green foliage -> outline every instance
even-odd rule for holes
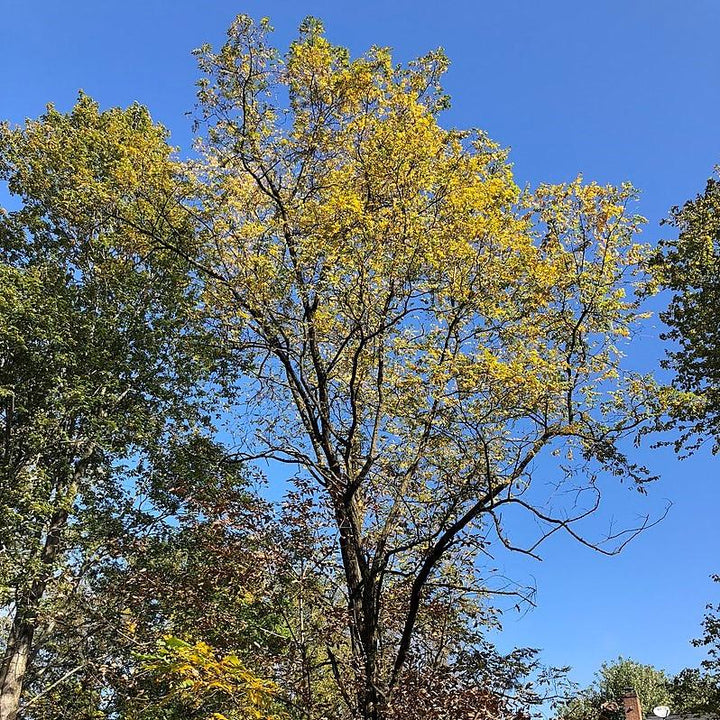
[[[615,661],[601,665],[599,673],[598,692],[607,699],[619,699],[626,688],[633,688],[637,694],[643,708],[647,710],[659,705],[667,704],[669,697],[667,687],[668,679],[664,671],[658,670],[652,666],[642,664],[632,660],[620,657]]]
[[[670,697],[670,705],[674,712],[682,712],[690,714],[716,714],[720,708],[720,674],[704,672],[696,668],[686,668],[670,679],[668,686]]]
[[[209,365],[191,309],[194,297],[183,264],[174,256],[146,258],[126,248],[127,231],[116,228],[114,204],[126,204],[133,190],[153,193],[140,167],[129,180],[132,168],[121,150],[144,159],[168,152],[163,136],[140,108],[100,114],[96,105],[83,96],[69,117],[52,110],[24,130],[3,129],[0,138],[0,168],[12,191],[22,199],[22,208],[0,217],[0,346],[1,350],[0,383],[7,408],[0,500],[7,524],[3,526],[5,548],[18,539],[13,565],[27,575],[49,517],[58,510],[72,512],[77,497],[91,505],[99,498],[108,503],[120,491],[111,489],[121,469],[118,464],[163,441],[168,432],[181,431],[182,423],[202,428],[203,418],[198,405],[198,378],[208,377]],[[4,574],[5,587],[18,585],[12,575]],[[94,178],[83,173],[82,165],[96,169]],[[103,191],[89,197],[95,182]]]
[[[703,667],[716,673],[720,672],[720,604],[707,604],[707,612],[702,622],[703,636],[693,641],[694,646],[703,647],[707,649],[708,657],[703,663]],[[720,575],[713,575],[713,581],[720,583]]]
[[[592,685],[567,702],[559,708],[558,717],[562,720],[624,720],[622,697],[626,689],[633,689],[637,694],[644,713],[650,713],[655,706],[668,705],[674,714],[691,714],[716,713],[720,703],[720,686],[717,675],[705,673],[698,669],[685,669],[674,676],[669,676],[663,671],[649,665],[645,665],[632,660],[619,657],[616,661],[603,663]]]
[[[122,207],[127,219],[148,220],[148,213],[178,188],[164,133],[141,107],[103,112],[84,95],[69,115],[60,114],[51,107],[44,116],[20,129],[0,128],[0,176],[20,199],[20,209],[0,213],[0,398],[3,430],[0,471],[0,604],[9,621],[8,633],[0,640],[0,704],[17,704],[16,689],[23,683],[28,658],[33,657],[39,675],[45,661],[51,669],[45,677],[58,679],[73,668],[57,658],[59,623],[82,636],[88,582],[120,538],[153,522],[139,508],[141,484],[150,486],[157,475],[158,447],[177,447],[209,437],[212,425],[208,405],[214,366],[220,360],[210,354],[187,262],[173,253],[143,252],[129,224],[118,227],[117,214]],[[165,226],[166,232],[183,233],[183,228]],[[67,682],[77,682],[80,672],[74,670]],[[42,711],[38,700],[32,712]]]
[[[559,709],[558,717],[567,720],[622,720],[625,716],[622,700],[622,696],[627,689],[634,689],[644,711],[669,702],[668,679],[665,672],[620,656],[617,660],[603,663],[592,685]]]
[[[720,448],[720,179],[710,178],[703,194],[673,209],[669,223],[680,232],[676,239],[662,242],[653,262],[656,277],[661,286],[673,292],[669,307],[661,316],[670,329],[663,337],[679,345],[678,349],[669,351],[666,365],[676,371],[676,386],[688,392],[684,402],[675,408],[676,420],[683,422],[685,432],[678,446],[688,441],[693,435],[697,438],[714,437],[714,452]]]

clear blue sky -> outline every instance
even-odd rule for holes
[[[455,126],[479,126],[511,150],[519,183],[572,180],[578,173],[603,183],[630,180],[643,192],[638,210],[650,220],[645,238],[653,242],[670,231],[657,225],[670,208],[702,190],[714,164],[720,163],[720,2],[713,0],[491,1],[367,0],[361,3],[303,1],[149,0],[101,1],[3,0],[0,30],[0,117],[16,122],[40,114],[48,101],[68,110],[80,87],[105,106],[141,101],[172,131],[174,143],[187,149],[190,137],[186,113],[193,105],[195,69],[190,50],[204,42],[221,44],[227,25],[238,11],[271,18],[279,46],[286,46],[301,18],[310,13],[324,19],[330,38],[359,54],[372,44],[393,46],[398,60],[405,60],[442,45],[453,62],[445,84],[454,102],[444,121]],[[666,521],[638,538],[620,557],[604,558],[560,538],[547,547],[543,563],[498,557],[505,572],[521,581],[536,580],[538,609],[521,616],[508,614],[500,644],[542,646],[547,662],[573,665],[575,679],[586,684],[601,661],[621,654],[674,671],[703,658],[688,642],[698,634],[705,602],[720,600],[720,587],[708,581],[710,572],[720,572],[718,510],[720,461],[705,453],[679,463],[670,452],[641,452],[642,458],[663,476],[645,499],[623,486],[608,493],[604,519],[630,517],[641,512],[658,513],[668,499],[674,504]],[[649,367],[661,353],[653,329],[644,339],[633,360]]]

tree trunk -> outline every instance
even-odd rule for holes
[[[371,572],[369,577],[363,589],[363,626],[361,630],[361,639],[363,647],[365,676],[363,704],[363,717],[369,720],[382,720],[384,716],[385,696],[381,689],[384,684],[380,675],[379,640],[379,626],[380,614],[378,578]]]
[[[27,619],[24,612],[18,609],[13,622],[5,656],[0,671],[0,720],[16,720],[19,710],[24,678],[27,670],[32,649],[32,643],[36,625],[35,618]]]
[[[365,681],[363,691],[362,689],[361,712],[363,720],[382,720],[385,718],[384,707],[384,699],[378,690],[377,683],[378,679],[377,656],[377,651],[375,648],[375,652],[365,658]]]
[[[43,547],[40,566],[37,576],[33,580],[29,590],[25,596],[20,595],[17,601],[15,614],[8,639],[6,652],[0,664],[0,720],[16,720],[19,712],[24,679],[32,656],[34,635],[38,625],[38,609],[52,574],[54,566],[61,549],[61,542],[68,517],[68,511],[63,507],[53,513]]]

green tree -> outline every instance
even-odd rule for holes
[[[707,611],[702,623],[703,636],[692,641],[696,647],[706,647],[708,656],[702,663],[703,668],[715,674],[715,678],[720,672],[720,604],[708,604],[706,608]],[[713,579],[716,582],[720,582],[720,576],[714,574]]]
[[[274,657],[282,657],[283,643],[274,597],[280,597],[282,558],[267,506],[249,491],[247,472],[236,464],[227,465],[223,449],[200,437],[182,447],[164,445],[152,462],[152,475],[137,483],[143,491],[121,518],[113,518],[119,524],[93,558],[86,558],[86,571],[74,574],[75,587],[59,604],[55,589],[52,624],[44,627],[32,665],[27,672],[23,717],[29,720],[86,720],[109,717],[136,717],[161,704],[165,713],[176,712],[172,717],[192,718],[191,707],[165,698],[164,687],[144,672],[138,655],[154,653],[158,639],[171,633],[194,644],[207,637],[220,652],[236,654],[252,668],[266,669]],[[153,487],[141,488],[151,478]]]
[[[559,710],[558,717],[564,720],[594,720],[598,718],[605,720],[623,720],[625,716],[622,700],[622,696],[627,689],[632,689],[636,692],[644,711],[660,705],[667,705],[670,699],[669,680],[664,671],[619,656],[615,661],[603,663],[591,686],[586,689]]]
[[[696,668],[686,668],[670,679],[668,687],[670,698],[669,704],[674,713],[701,714],[716,714],[720,706],[720,677],[716,672],[709,672]]]
[[[643,708],[647,711],[659,705],[667,704],[669,699],[668,678],[664,672],[649,665],[645,665],[632,660],[619,657],[616,661],[602,664],[599,674],[598,690],[601,695],[607,699],[619,700],[626,689],[633,688],[637,694]]]
[[[10,622],[2,644],[0,671],[0,718],[14,720],[18,712],[25,675],[44,633],[54,625],[56,614],[87,570],[87,562],[113,532],[124,529],[112,524],[134,500],[126,491],[140,460],[153,447],[206,431],[208,420],[201,404],[211,369],[196,311],[196,296],[184,263],[173,253],[143,254],[127,225],[119,228],[114,216],[122,206],[125,217],[147,217],[176,185],[165,133],[140,106],[100,113],[95,103],[82,96],[71,114],[63,116],[51,107],[41,119],[17,130],[0,126],[0,176],[20,199],[21,209],[0,213],[0,395],[5,406],[0,484],[0,601]]]
[[[676,406],[675,419],[682,422],[685,430],[678,447],[691,438],[715,437],[714,452],[720,448],[720,317],[720,182],[716,177],[708,180],[704,193],[673,209],[668,223],[679,231],[677,239],[662,242],[653,262],[656,276],[662,287],[673,292],[669,307],[661,316],[670,329],[663,337],[674,342],[678,348],[669,351],[665,365],[674,370],[676,386],[689,393],[684,402]]]
[[[692,449],[708,437],[714,438],[713,453],[720,448],[720,179],[714,177],[709,179],[703,192],[680,207],[673,208],[668,224],[678,230],[678,238],[662,242],[653,260],[654,271],[661,286],[673,292],[669,307],[660,317],[670,327],[664,338],[673,341],[679,347],[669,351],[665,365],[675,371],[674,384],[687,393],[686,400],[674,409],[674,420],[681,421],[684,432],[675,446],[679,449],[687,445]],[[720,623],[717,606],[709,605],[703,624],[703,637],[692,642],[697,646],[707,646],[709,657],[701,664],[708,672],[704,673],[698,669],[686,669],[673,678],[671,686],[674,706],[689,712],[711,712],[720,707],[720,691],[717,673],[720,668]]]
[[[621,697],[627,689],[634,689],[646,714],[659,705],[669,706],[674,714],[687,715],[715,713],[720,705],[720,685],[717,674],[696,668],[687,668],[673,676],[669,676],[663,671],[649,665],[645,665],[632,660],[620,657],[615,661],[603,663],[592,684],[560,707],[558,717],[565,720],[623,720],[625,716]]]

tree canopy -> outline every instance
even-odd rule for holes
[[[563,707],[557,715],[564,720],[624,720],[625,712],[622,700],[623,694],[629,689],[635,690],[644,713],[659,705],[667,705],[669,701],[668,678],[664,672],[649,665],[645,665],[630,659],[619,657],[615,661],[603,663],[597,673],[594,683]]]
[[[357,60],[325,38],[320,22],[308,19],[284,59],[267,41],[268,25],[238,17],[221,51],[200,48],[199,127],[203,157],[191,167],[201,196],[192,210],[198,221],[198,270],[204,280],[204,295],[229,343],[254,355],[257,365],[248,405],[254,429],[241,456],[270,458],[300,467],[337,534],[348,606],[349,668],[364,675],[363,688],[346,698],[350,712],[366,718],[384,718],[415,654],[421,619],[442,589],[484,587],[456,569],[471,568],[494,528],[501,542],[515,546],[502,512],[522,509],[547,529],[524,550],[533,554],[546,533],[568,529],[596,508],[602,471],[643,482],[649,476],[625,457],[619,444],[653,419],[658,397],[652,380],[623,371],[619,349],[639,319],[633,287],[640,279],[644,249],[634,241],[641,220],[628,210],[634,190],[574,182],[523,194],[514,183],[505,153],[478,130],[445,130],[437,120],[447,101],[439,82],[448,62],[439,51],[403,67],[395,66],[388,51],[377,47]],[[542,497],[532,471],[539,459],[562,451],[569,464],[556,470],[580,500],[572,509]]]
[[[662,286],[673,293],[668,309],[660,315],[669,328],[664,337],[676,344],[668,353],[666,366],[675,371],[675,381],[678,387],[694,394],[676,408],[676,418],[684,423],[686,431],[680,445],[694,437],[697,443],[708,437],[714,438],[713,452],[717,451],[720,445],[720,338],[718,329],[720,325],[720,181],[716,178],[710,178],[702,194],[673,209],[668,223],[678,230],[678,238],[662,242],[654,261],[656,275]]]
[[[635,691],[644,713],[651,713],[656,706],[669,706],[673,715],[694,715],[717,712],[720,696],[720,683],[717,674],[707,673],[695,668],[687,668],[672,676],[657,668],[626,658],[620,657],[613,661],[603,663],[596,674],[594,682],[559,709],[558,717],[564,720],[622,720],[626,717],[622,700],[624,694],[629,688]]]
[[[0,571],[0,601],[12,616],[0,666],[0,717],[14,720],[27,667],[42,645],[42,634],[56,622],[61,606],[68,604],[86,575],[119,531],[134,532],[125,522],[137,517],[138,498],[129,491],[159,455],[159,448],[206,435],[210,421],[203,404],[216,360],[206,350],[206,333],[197,311],[197,298],[185,264],[172,253],[144,255],[129,244],[130,232],[113,218],[121,206],[128,218],[142,216],[144,206],[137,196],[141,183],[147,206],[159,202],[159,188],[168,180],[171,163],[164,133],[140,106],[100,113],[96,104],[83,95],[68,116],[53,110],[21,129],[0,128],[0,175],[21,201],[21,208],[0,216],[0,395],[5,408],[0,490]],[[90,197],[87,188],[102,180],[104,194]],[[154,172],[139,172],[145,162]]]
[[[285,55],[271,45],[269,23],[238,16],[222,48],[200,47],[196,154],[181,162],[144,107],[103,111],[83,94],[68,115],[54,110],[0,136],[0,173],[23,206],[0,219],[4,284],[0,288],[0,395],[6,407],[2,503],[12,522],[3,533],[3,589],[13,616],[2,677],[7,719],[14,720],[36,630],[52,624],[38,609],[94,546],[88,529],[99,528],[114,560],[83,586],[94,600],[110,597],[113,577],[138,591],[118,595],[115,625],[142,629],[142,665],[126,644],[114,645],[126,694],[113,706],[100,689],[91,701],[108,717],[190,717],[202,713],[374,720],[413,718],[520,718],[541,698],[525,678],[538,668],[533,650],[499,654],[483,635],[497,620],[492,598],[509,590],[494,583],[482,561],[494,544],[536,557],[544,540],[559,531],[606,553],[618,552],[649,520],[600,538],[585,535],[583,521],[597,511],[606,482],[627,481],[641,490],[653,475],[626,454],[628,444],[655,427],[672,393],[625,366],[622,352],[643,320],[639,297],[653,290],[644,273],[649,250],[635,238],[644,220],[633,212],[635,190],[581,180],[522,191],[514,181],[506,152],[479,130],[444,129],[439,117],[449,103],[440,83],[448,62],[440,50],[400,67],[387,49],[374,47],[358,59],[326,39],[321,22],[309,17]],[[293,488],[275,513],[243,491],[259,460],[287,468]],[[215,579],[202,571],[198,545],[219,571]],[[147,492],[153,507],[142,514],[135,486]],[[242,583],[254,576],[258,597]],[[147,651],[152,631],[161,645]],[[127,521],[141,514],[142,531]],[[253,567],[273,574],[261,581]]]

